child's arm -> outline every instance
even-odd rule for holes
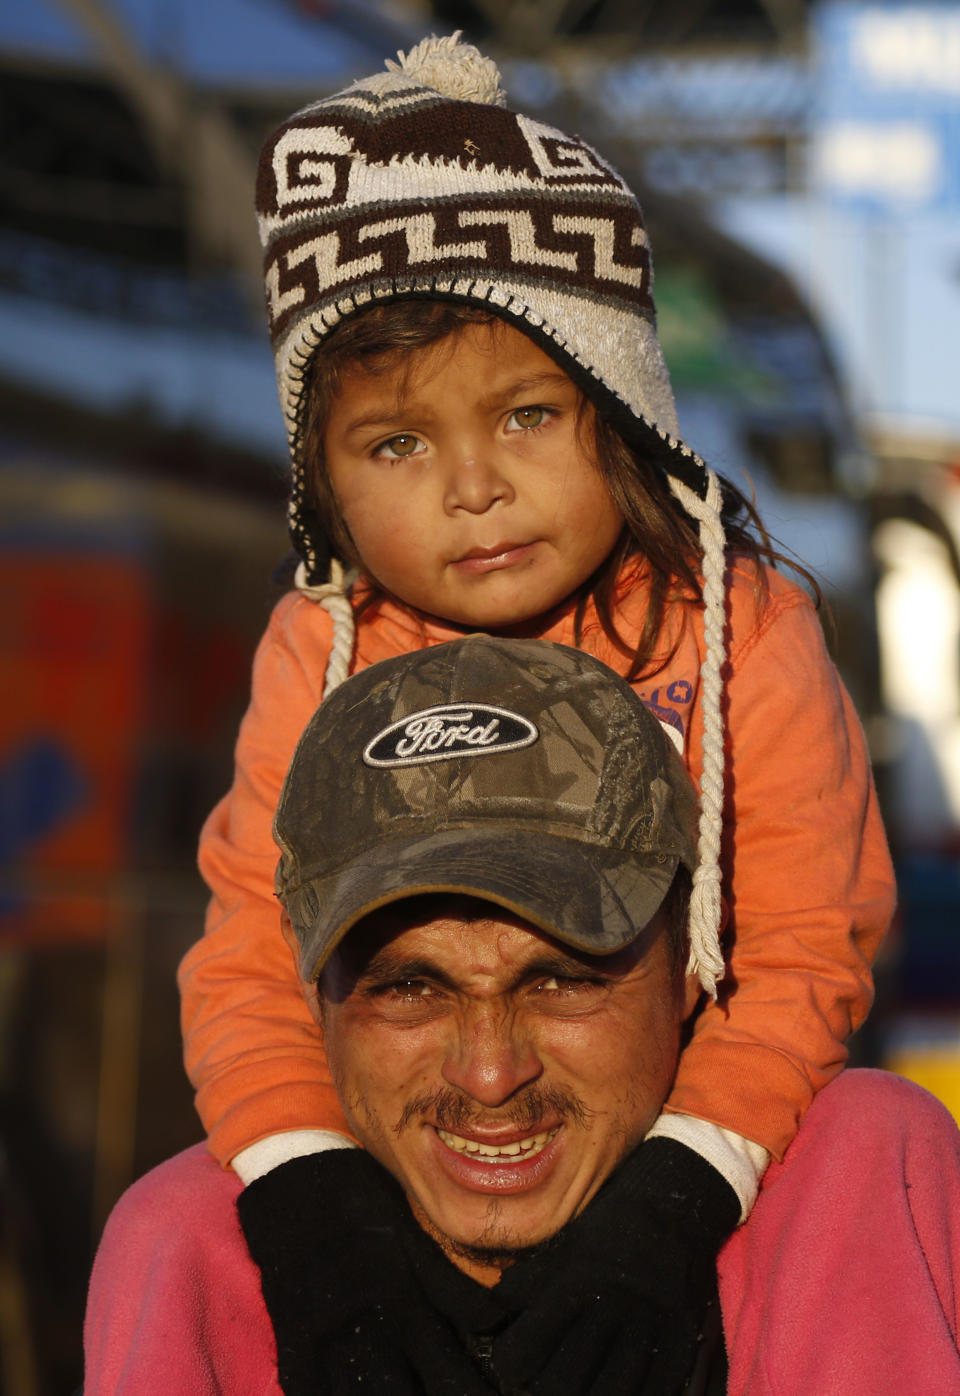
[[[734,1132],[699,1118],[678,1113],[662,1113],[647,1134],[646,1139],[662,1138],[672,1140],[698,1155],[700,1159],[710,1164],[733,1189],[739,1204],[738,1225],[746,1220],[753,1208],[763,1176],[770,1161],[770,1154],[766,1149]]]
[[[205,934],[186,955],[179,972],[186,1067],[197,1091],[197,1107],[208,1134],[211,1150],[223,1165],[248,1146],[280,1131],[328,1129],[347,1132],[314,1023],[300,989],[291,954],[282,937],[274,884],[277,851],[272,838],[273,813],[290,758],[302,729],[319,704],[331,633],[330,617],[310,600],[291,594],[277,605],[255,658],[251,702],[239,732],[234,786],[209,817],[201,837],[200,868],[212,892]]]
[[[770,596],[757,616],[751,580],[738,576],[733,587],[727,729],[728,787],[724,842],[724,889],[731,902],[727,975],[720,985],[718,1002],[705,1004],[683,1055],[667,1109],[715,1123],[782,1156],[814,1094],[841,1069],[846,1059],[845,1039],[862,1023],[872,1001],[871,964],[893,913],[895,887],[862,731],[849,699],[828,656],[817,617],[803,593],[773,573]],[[701,731],[695,720],[690,741],[691,766],[699,768]]]

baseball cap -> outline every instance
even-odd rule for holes
[[[314,980],[339,942],[359,920],[384,905],[422,893],[467,894],[496,903],[570,946],[594,954],[613,953],[635,939],[660,907],[680,862],[692,872],[696,866],[697,797],[673,741],[627,683],[601,662],[577,650],[549,642],[474,635],[373,664],[332,692],[313,716],[298,743],[279,801],[273,832],[281,852],[275,886],[298,939],[303,979]]]

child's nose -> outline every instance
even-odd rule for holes
[[[454,462],[449,469],[444,503],[447,512],[452,513],[461,510],[475,514],[483,514],[496,502],[509,502],[513,497],[513,489],[508,479],[490,459],[479,454]]]

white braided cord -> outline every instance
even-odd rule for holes
[[[353,609],[345,592],[343,567],[335,557],[330,561],[330,582],[312,586],[307,580],[306,564],[301,560],[296,570],[294,581],[296,589],[318,604],[329,613],[333,622],[333,637],[324,679],[324,699],[347,678],[354,648],[355,628]]]
[[[722,710],[723,670],[726,654],[725,535],[721,517],[722,499],[718,477],[706,465],[707,493],[703,500],[680,480],[670,476],[670,488],[689,515],[698,522],[703,558],[703,582],[705,651],[701,669],[703,732],[703,762],[700,785],[698,865],[694,873],[689,918],[690,950],[687,973],[697,975],[704,990],[715,998],[717,981],[724,976],[725,964],[719,943],[722,912],[720,854],[723,816],[725,759]]]

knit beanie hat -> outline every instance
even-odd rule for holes
[[[296,583],[334,614],[335,632],[326,688],[347,676],[352,650],[352,618],[336,561],[326,578],[326,540],[306,497],[302,449],[308,368],[324,339],[342,320],[373,304],[423,297],[482,306],[527,335],[564,370],[626,442],[663,469],[676,496],[701,528],[707,656],[703,671],[705,733],[700,865],[694,878],[694,898],[712,928],[691,959],[709,992],[724,969],[717,936],[721,917],[719,850],[723,768],[720,673],[724,657],[724,543],[717,478],[680,438],[669,377],[656,332],[650,252],[638,202],[618,173],[583,140],[507,108],[495,64],[455,36],[427,39],[381,71],[295,113],[271,135],[260,154],[256,208],[264,247],[268,318],[292,462],[289,520],[292,540],[301,560]]]

